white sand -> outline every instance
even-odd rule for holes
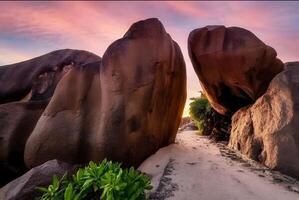
[[[155,154],[146,160],[138,169],[148,174],[152,177],[153,189],[150,193],[152,199],[166,199],[189,200],[299,200],[299,193],[289,190],[286,186],[290,187],[294,190],[298,190],[298,182],[293,183],[293,186],[282,183],[275,183],[272,176],[268,170],[257,173],[247,163],[222,156],[218,145],[212,143],[206,138],[195,134],[195,131],[187,131],[177,134],[177,143],[161,149]],[[291,182],[293,179],[283,176]]]

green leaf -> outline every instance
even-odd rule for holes
[[[65,191],[64,196],[64,200],[72,200],[73,194],[73,188],[72,183],[69,183]]]
[[[57,176],[55,174],[53,177],[53,189],[56,190],[58,189],[59,185],[59,181]]]
[[[72,177],[68,177],[65,174],[59,181],[57,176],[53,176],[52,184],[46,188],[40,187],[41,197],[38,198],[41,200],[73,200],[94,199],[98,199],[100,194],[100,199],[105,200],[131,200],[144,199],[144,191],[151,188],[150,179],[145,175],[136,170],[132,167],[129,169],[125,169],[121,168],[121,164],[116,162],[108,161],[105,158],[101,163],[97,164],[91,161],[87,166],[78,170]]]
[[[36,187],[37,190],[41,192],[47,193],[48,191],[48,189],[43,187]]]
[[[92,185],[93,180],[91,179],[87,179],[89,180],[86,180],[82,186],[83,189],[89,187],[91,185]]]

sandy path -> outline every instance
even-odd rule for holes
[[[150,194],[150,199],[166,199],[189,200],[299,200],[299,184],[296,180],[272,171],[252,161],[245,161],[241,159],[235,154],[231,152],[223,145],[211,143],[207,138],[196,135],[194,131],[188,131],[177,134],[177,143],[161,149],[157,153],[149,158],[138,168],[151,176],[154,187]]]

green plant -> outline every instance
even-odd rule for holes
[[[210,138],[215,141],[227,141],[229,138],[231,126],[231,118],[228,116],[224,116],[217,113],[211,106],[208,100],[204,94],[201,94],[201,96],[197,98],[191,98],[192,102],[190,104],[190,108],[189,112],[190,116],[195,123],[199,130],[199,134],[204,135],[209,135]]]
[[[73,176],[68,178],[66,174],[59,180],[57,176],[53,176],[52,184],[47,187],[38,187],[37,189],[42,192],[42,196],[38,197],[39,200],[82,200],[88,199],[95,200],[99,199],[104,200],[140,200],[145,199],[145,190],[151,189],[150,179],[145,175],[139,172],[132,167],[128,169],[122,169],[121,164],[112,162],[105,159],[98,166],[94,162],[90,162],[89,165],[84,168],[79,169]]]
[[[189,112],[190,116],[193,120],[200,131],[203,133],[205,132],[205,127],[207,123],[208,119],[208,117],[213,111],[213,110],[207,98],[202,94],[200,97],[196,98],[191,98],[192,102],[190,104],[190,108]]]

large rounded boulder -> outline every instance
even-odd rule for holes
[[[124,36],[110,45],[106,51],[100,64],[78,69],[72,68],[59,83],[51,100],[45,111],[39,120],[33,132],[27,141],[25,149],[25,162],[29,167],[36,166],[48,160],[57,159],[71,163],[83,163],[91,160],[98,161],[105,158],[121,162],[126,166],[130,165],[137,166],[146,158],[162,147],[174,142],[175,136],[180,123],[186,97],[186,74],[184,60],[180,48],[166,32],[160,21],[156,19],[149,19],[133,24]]]
[[[67,173],[68,176],[72,175],[80,167],[77,165],[72,165],[56,160],[52,160],[45,163],[30,170],[21,176],[14,180],[10,182],[1,188],[0,189],[0,200],[29,200],[36,199],[42,194],[37,189],[37,187],[48,187],[48,185],[52,184],[53,176],[56,175],[60,179]]]
[[[81,66],[88,63],[99,61],[101,57],[89,52],[80,50],[62,49],[25,61],[10,65],[0,66],[0,104],[14,101],[25,100],[44,100],[48,99],[52,96],[57,84],[61,78],[68,70],[74,66]]]
[[[43,112],[49,101],[31,101],[29,102],[14,102],[0,105],[0,167],[0,176],[1,174],[0,186],[6,183],[10,180],[24,173],[27,169],[25,166],[23,157],[25,145],[26,141],[33,130],[37,121]]]
[[[89,143],[95,141],[92,137],[94,132],[100,124],[99,118],[100,112],[100,97],[101,93],[100,89],[99,72],[100,62],[92,63],[80,68],[72,68],[62,79],[58,84],[51,100],[44,112],[38,121],[35,128],[28,139],[25,148],[25,160],[28,166],[29,167],[36,166],[53,158],[69,162],[70,163],[76,163],[89,158],[88,156],[91,152],[89,148]]]
[[[270,168],[279,170],[287,174],[297,177],[299,177],[299,133],[298,129],[299,125],[299,93],[298,89],[299,85],[299,62],[295,62],[293,63],[287,63],[284,71],[280,73],[272,80],[266,93],[262,96],[252,105],[241,109],[234,114],[232,120],[232,129],[229,143],[229,147],[239,151],[250,158],[259,161]]]
[[[29,136],[32,132],[37,122],[50,100],[58,83],[61,79],[70,69],[82,67],[87,63],[95,61],[100,61],[101,58],[89,52],[78,50],[65,49],[52,52],[33,59],[15,64],[0,67],[0,142],[0,172],[1,177],[0,185],[1,185],[25,172],[27,169],[24,163],[24,152],[25,144]]]
[[[252,33],[245,29],[237,27],[213,26],[207,26],[207,27],[196,29],[191,32],[188,39],[188,45],[189,55],[196,73],[200,81],[202,87],[212,106],[219,114],[230,115],[242,107],[251,104],[265,92],[270,82],[275,75],[283,70],[283,64],[277,57],[276,51],[272,47],[268,46],[264,43]]]

